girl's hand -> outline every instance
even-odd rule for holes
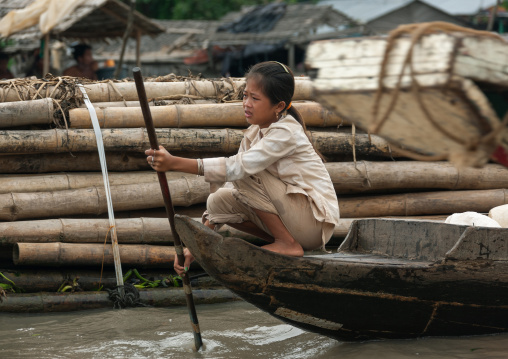
[[[145,150],[145,155],[147,155],[147,161],[151,166],[155,170],[159,172],[165,172],[171,170],[172,161],[174,157],[162,146],[159,146],[159,150],[156,151],[152,149]]]
[[[174,265],[174,269],[178,275],[183,276],[181,275],[185,272],[189,270],[190,265],[194,260],[194,258],[190,251],[186,248],[185,247],[183,253],[185,258],[184,265],[183,267],[178,264],[178,260],[176,256],[175,255]]]

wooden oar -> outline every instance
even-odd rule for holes
[[[159,149],[158,141],[156,135],[147,98],[140,68],[134,67],[133,73],[139,100],[147,130],[151,148],[155,150]],[[175,215],[167,180],[165,172],[157,172],[158,178],[163,195],[166,212],[169,220],[171,231],[173,235],[174,245],[177,256],[178,263],[183,267],[184,263],[183,247],[179,236],[175,228],[174,219]],[[186,296],[186,300],[194,336],[195,348],[197,352],[202,346],[202,342],[200,330],[191,289],[190,280],[187,272],[183,272],[182,277],[183,285]]]

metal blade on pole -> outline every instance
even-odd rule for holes
[[[95,109],[90,101],[83,85],[79,84],[78,86],[83,95],[84,101],[90,113],[90,117],[92,121],[93,128],[95,132],[101,167],[106,196],[111,237],[112,247],[117,284],[120,298],[123,298],[125,294],[122,269],[121,264],[115,222],[108,176],[104,146],[102,138],[102,133],[99,124]]]

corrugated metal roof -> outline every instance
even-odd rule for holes
[[[416,0],[323,0],[318,3],[321,5],[331,5],[335,9],[362,23],[366,23],[409,4]],[[496,0],[419,0],[451,15],[475,15],[480,9],[489,7],[495,5]]]
[[[63,21],[52,29],[50,33],[53,36],[71,38],[91,38],[122,37],[125,30],[129,9],[127,5],[118,0],[88,0],[78,7],[74,12],[66,17]],[[162,28],[140,13],[136,11],[134,15],[134,28],[145,34],[155,35],[164,32],[164,28]],[[5,16],[9,11],[24,8],[35,0],[0,0],[0,17]],[[42,37],[38,24],[12,35],[11,38],[16,39],[33,39]]]
[[[405,6],[415,0],[324,0],[319,2],[320,5],[331,5],[333,8],[362,23],[367,23],[372,20]]]
[[[322,6],[307,4],[288,4],[285,13],[270,31],[259,33],[242,33],[216,32],[211,35],[210,39],[213,43],[224,45],[245,44],[254,42],[273,43],[288,40],[297,43],[301,41],[305,41],[304,38],[311,33],[321,25],[327,24],[336,28],[347,27],[353,23],[352,19],[329,6]],[[253,7],[247,7],[238,12],[231,12],[220,20],[224,23],[233,22],[253,9]]]
[[[481,9],[485,9],[492,6],[496,4],[497,0],[421,0],[439,9],[448,13],[456,16],[461,15],[474,15],[478,13]]]
[[[188,34],[194,34],[180,49],[187,50],[198,49],[203,48],[203,43],[215,30],[221,23],[217,21],[203,20],[151,20],[165,29],[165,32],[154,37],[147,35],[141,37],[140,50],[142,54],[156,53],[157,52],[162,55],[166,53],[176,41],[178,41]],[[94,48],[94,54],[101,56],[110,56],[115,53],[119,53],[121,46],[121,39],[113,39],[106,45],[100,45]],[[136,41],[129,39],[126,46],[126,55],[134,55],[136,47]]]

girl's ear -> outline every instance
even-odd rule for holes
[[[285,109],[286,105],[284,101],[280,101],[276,106],[276,112],[279,113],[283,111]]]

